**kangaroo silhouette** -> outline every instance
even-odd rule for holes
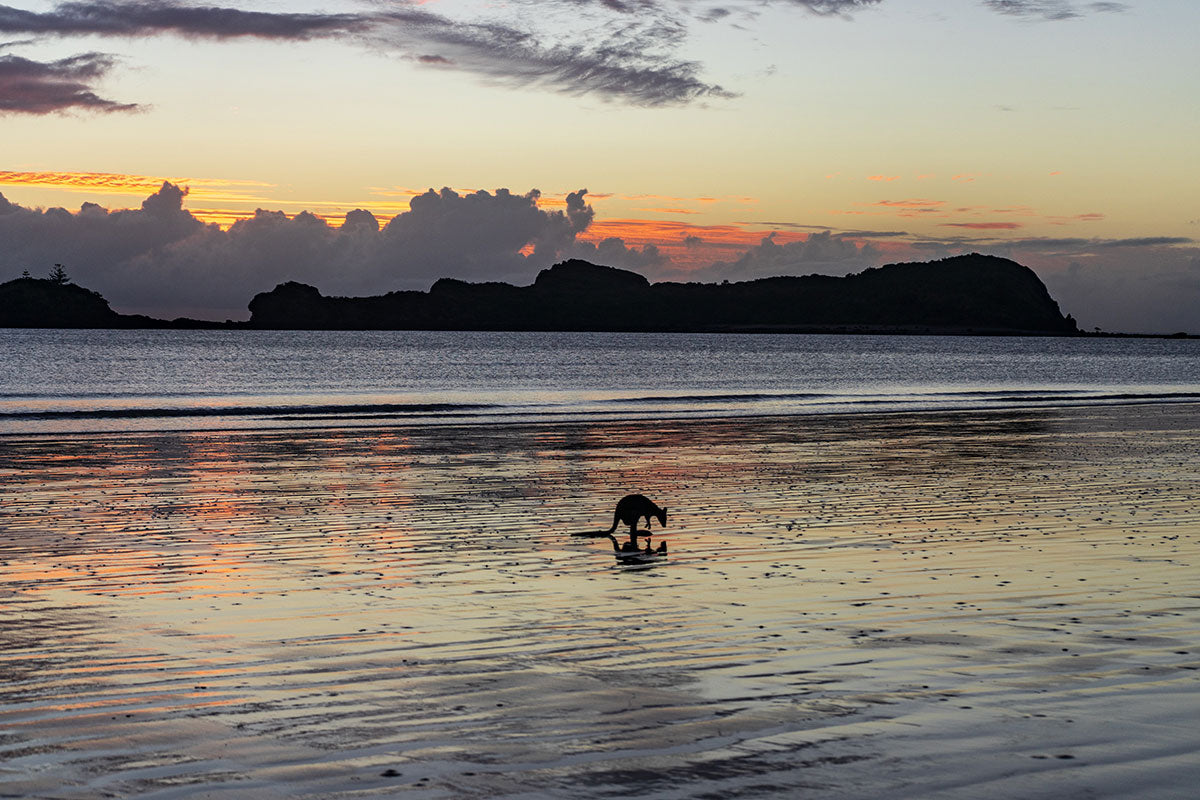
[[[630,560],[638,560],[656,555],[667,555],[667,542],[661,540],[656,551],[652,548],[650,537],[646,536],[646,547],[641,551],[635,541],[628,541],[623,544],[619,543],[615,536],[609,534],[608,537],[618,558],[623,561]]]
[[[620,499],[616,506],[612,526],[604,535],[610,535],[614,533],[619,525],[623,523],[630,526],[630,538],[636,547],[638,533],[637,524],[640,519],[645,519],[647,528],[650,529],[651,518],[657,518],[661,526],[665,527],[667,523],[667,511],[666,507],[661,508],[641,494],[631,494]]]

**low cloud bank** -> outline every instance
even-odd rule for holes
[[[717,281],[722,280],[741,281],[781,275],[803,275],[807,274],[846,275],[883,263],[884,259],[881,251],[869,242],[859,242],[827,230],[812,233],[804,240],[776,244],[774,234],[769,234],[757,245],[746,250],[735,261],[719,261],[687,275],[687,280]]]
[[[412,198],[410,209],[383,225],[367,210],[354,210],[338,228],[305,211],[290,218],[282,212],[263,210],[225,230],[198,220],[182,206],[187,191],[167,181],[137,209],[111,211],[87,202],[75,213],[60,208],[28,209],[0,197],[0,280],[18,276],[24,269],[41,276],[55,263],[63,263],[76,282],[103,293],[120,311],[170,317],[185,316],[214,319],[246,318],[246,304],[253,295],[288,279],[311,283],[327,294],[366,295],[401,289],[425,289],[439,277],[529,283],[540,269],[569,256],[601,258],[616,266],[643,267],[656,262],[654,249],[627,248],[620,239],[608,239],[599,246],[576,239],[595,218],[584,189],[568,194],[565,210],[546,211],[538,206],[539,191],[516,195],[506,189],[460,194],[446,188]]]
[[[1138,248],[1132,257],[1109,250],[1088,258],[1071,260],[1065,268],[1042,268],[1037,270],[1064,311],[1073,311],[1082,329],[1097,327],[1110,331],[1160,333],[1188,332],[1200,334],[1200,247],[1176,248],[1149,246]]]
[[[696,267],[677,263],[652,243],[635,248],[616,236],[593,242],[586,236],[596,216],[584,188],[568,194],[564,209],[544,210],[537,189],[520,195],[506,189],[461,194],[446,188],[413,197],[409,210],[383,223],[367,210],[352,210],[337,227],[307,212],[291,216],[264,209],[225,230],[199,220],[183,207],[187,190],[166,181],[136,209],[110,211],[88,202],[77,211],[27,208],[0,197],[0,281],[16,277],[25,269],[37,277],[62,262],[75,282],[103,293],[118,311],[163,317],[188,316],[215,320],[248,318],[246,305],[253,296],[289,279],[312,284],[328,295],[370,295],[405,289],[425,290],[440,277],[529,284],[541,269],[570,257],[637,271],[654,281],[741,281],[776,275],[845,275],[888,262],[931,259],[975,251],[1008,257],[1037,270],[1064,312],[1072,314],[1083,328],[1131,332],[1200,332],[1200,248],[1189,238],[1007,240],[959,237],[920,241],[898,231],[815,231],[802,240],[779,243],[773,233],[731,258]],[[704,245],[698,236],[683,240],[688,249]]]

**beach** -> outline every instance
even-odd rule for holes
[[[1153,403],[985,411],[466,425],[21,435],[0,438],[0,796],[51,798],[517,797],[1192,798],[1200,772],[1200,403]],[[608,539],[572,535],[608,529],[617,499],[638,491],[668,508],[664,559],[621,563]]]

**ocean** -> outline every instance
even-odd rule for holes
[[[1087,404],[1185,401],[1200,398],[1200,343],[1194,340],[1027,337],[483,332],[54,330],[0,329],[0,434],[355,426],[401,423],[435,424],[516,421],[569,421],[1038,407]]]

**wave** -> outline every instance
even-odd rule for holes
[[[547,403],[529,395],[520,402],[492,402],[326,403],[172,405],[84,406],[87,398],[77,397],[73,408],[0,407],[0,424],[100,420],[256,418],[278,422],[330,422],[358,420],[420,418],[424,420],[477,418],[488,419],[511,417],[611,417],[626,414],[640,417],[659,412],[675,414],[750,413],[818,413],[822,411],[887,410],[950,410],[959,408],[1010,406],[1017,407],[1117,403],[1187,402],[1200,399],[1200,391],[1096,391],[1047,389],[932,391],[867,394],[797,392],[701,393],[576,399],[571,402]]]
[[[1074,401],[1096,402],[1128,400],[1132,401],[1187,400],[1200,398],[1200,392],[1184,391],[1109,392],[1073,389],[1040,389],[1003,389],[947,391],[917,391],[893,393],[861,394],[818,393],[806,392],[693,394],[679,395],[656,395],[622,398],[607,398],[598,402],[605,405],[658,405],[665,406],[749,402],[796,401],[809,405],[859,405],[918,404],[929,403],[939,405],[965,400],[993,403],[1010,402],[1040,404]]]
[[[143,418],[242,417],[326,417],[337,418],[355,416],[447,415],[458,413],[477,413],[504,407],[493,404],[423,403],[385,404],[340,404],[265,406],[223,406],[95,408],[0,411],[0,420],[134,419]]]
[[[604,404],[630,404],[634,405],[653,404],[707,403],[723,402],[801,399],[816,399],[837,397],[840,395],[815,393],[795,393],[791,392],[771,393],[754,392],[752,393],[691,394],[677,395],[651,395],[635,397],[606,398],[597,402]]]

